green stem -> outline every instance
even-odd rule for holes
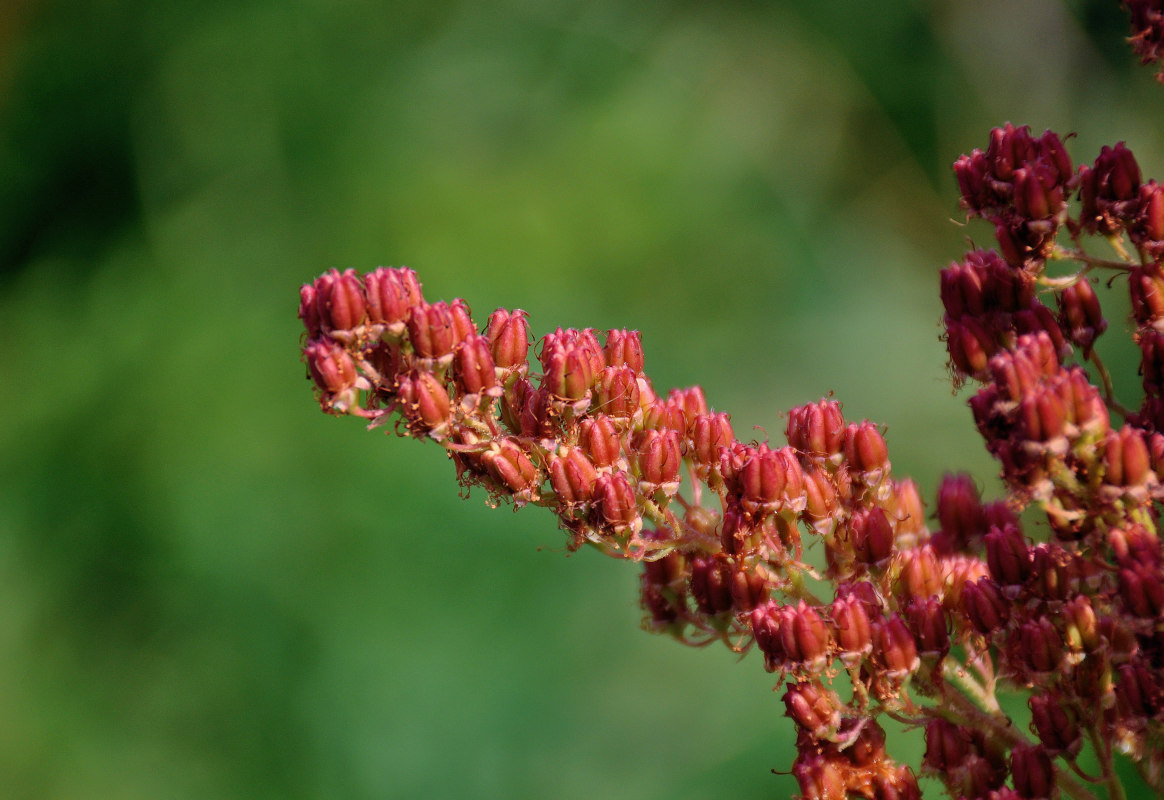
[[[1102,773],[1102,781],[1106,786],[1109,800],[1126,800],[1126,795],[1123,786],[1114,770],[1112,749],[1109,742],[1105,741],[1099,733],[1097,726],[1093,725],[1088,728],[1087,733],[1100,764]]]

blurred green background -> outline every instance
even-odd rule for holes
[[[412,265],[431,299],[464,296],[481,322],[495,306],[526,308],[538,333],[560,325],[640,328],[658,388],[699,383],[741,434],[781,436],[786,409],[835,391],[848,417],[885,423],[896,472],[915,476],[929,498],[945,469],[972,469],[995,494],[994,470],[946,376],[936,271],[989,231],[960,226],[949,164],[1005,120],[1079,134],[1068,146],[1080,161],[1125,139],[1150,176],[1163,174],[1162,90],[1122,45],[1127,21],[1115,2],[643,2],[514,0],[495,2],[7,0],[0,12],[0,786],[5,798],[636,798],[787,797],[791,792],[792,729],[757,657],[686,648],[638,630],[637,569],[584,552],[568,557],[550,514],[488,509],[480,493],[463,503],[442,452],[320,415],[298,356],[297,286],[329,268]],[[1117,332],[1125,311],[1108,307]]]

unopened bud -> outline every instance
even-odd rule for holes
[[[564,448],[559,454],[551,457],[549,464],[551,484],[561,503],[570,506],[587,503],[592,500],[598,475],[596,470],[581,448]]]
[[[807,731],[817,739],[827,739],[834,735],[841,725],[840,700],[835,693],[827,689],[818,681],[803,681],[790,686],[783,697],[787,710],[787,715],[801,728]]]
[[[823,399],[818,402],[793,408],[789,413],[786,435],[789,444],[796,449],[808,455],[822,457],[830,456],[841,451],[845,428],[839,402]]]
[[[504,309],[497,309],[491,315],[486,328],[486,335],[489,341],[494,361],[497,367],[504,369],[520,368],[525,366],[529,347],[529,329],[526,312],[518,308],[511,312]]]
[[[365,275],[364,281],[367,295],[367,308],[369,319],[374,324],[397,325],[403,323],[407,320],[411,308],[423,302],[421,286],[414,271],[407,268],[389,268],[381,267]]]
[[[637,373],[642,373],[644,365],[643,351],[639,331],[617,330],[609,330],[604,351],[606,364],[612,367],[627,366]]]

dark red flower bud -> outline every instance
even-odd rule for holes
[[[934,548],[943,554],[951,554],[967,550],[983,537],[987,529],[985,509],[982,504],[979,491],[972,477],[968,473],[947,474],[943,478],[938,490],[936,515],[941,526],[940,532],[934,536]]]
[[[1133,267],[1128,274],[1133,315],[1140,326],[1151,326],[1164,317],[1164,269],[1153,262],[1143,266]]]
[[[458,390],[465,394],[489,394],[496,396],[502,392],[498,382],[488,340],[484,336],[473,334],[462,341],[455,351],[453,370],[454,378]]]
[[[1060,325],[1067,334],[1072,343],[1080,347],[1085,355],[1089,353],[1097,337],[1107,329],[1107,322],[1103,317],[1098,298],[1088,279],[1081,279],[1063,290],[1058,296],[1060,312]]]
[[[829,456],[841,452],[845,428],[839,402],[827,399],[794,408],[790,411],[785,434],[790,445],[801,452],[814,456]]]
[[[935,718],[926,722],[925,735],[926,748],[922,763],[926,768],[942,774],[949,774],[962,767],[970,756],[977,754],[969,732],[957,725],[944,719]]]
[[[968,260],[963,263],[956,262],[940,271],[940,296],[948,318],[954,321],[968,315],[975,317],[983,315],[985,311],[984,270],[979,268],[979,263]]]
[[[1035,596],[1047,600],[1065,601],[1077,592],[1082,579],[1081,562],[1075,555],[1054,543],[1041,543],[1031,548],[1031,575],[1027,585],[1028,591]]]
[[[342,274],[337,269],[332,269],[315,281],[317,307],[324,331],[349,331],[363,323],[366,315],[366,300],[363,286],[358,275],[354,269],[345,270]]]
[[[1157,565],[1144,562],[1136,562],[1119,569],[1118,580],[1120,594],[1126,608],[1135,616],[1146,619],[1158,619],[1164,609],[1164,576]]]
[[[856,510],[849,521],[849,537],[855,558],[862,564],[873,565],[884,561],[893,553],[895,540],[892,526],[885,512],[878,506]]]
[[[535,494],[541,482],[541,475],[519,443],[515,439],[503,438],[495,441],[492,449],[485,453],[484,460],[490,472],[501,487],[512,493],[531,495]]]
[[[854,666],[868,656],[872,649],[872,624],[866,605],[857,597],[851,594],[839,598],[833,603],[831,614],[835,629],[840,658],[847,666]]]
[[[985,536],[988,563],[991,575],[1002,587],[1019,587],[1025,582],[1030,573],[1031,565],[1031,556],[1030,549],[1020,530],[1014,526],[1008,526],[1001,528],[992,528]]]
[[[1118,667],[1118,681],[1115,688],[1116,706],[1120,717],[1126,720],[1137,720],[1144,721],[1153,717],[1160,711],[1164,700],[1164,693],[1149,667],[1140,660]]]
[[[955,163],[953,167],[961,193],[961,206],[976,215],[994,204],[994,197],[988,186],[988,166],[985,154],[975,149],[970,155],[962,155]]]
[[[887,761],[885,747],[887,738],[884,729],[872,718],[867,718],[852,722],[861,727],[855,737],[845,749],[850,761],[856,766],[865,767],[876,767],[884,765]],[[848,721],[842,725],[841,737],[849,736]]]
[[[1085,166],[1080,168],[1079,181],[1082,204],[1080,220],[1087,231],[1111,235],[1118,231],[1134,212],[1134,204],[1138,197],[1141,180],[1141,173],[1132,152],[1120,141],[1114,148],[1104,146],[1093,167]]]
[[[518,308],[511,312],[504,309],[497,309],[491,315],[486,328],[486,335],[490,343],[492,355],[496,366],[503,369],[520,368],[526,366],[530,335],[526,312]]]
[[[807,731],[818,740],[827,739],[834,735],[840,727],[841,721],[840,700],[835,693],[824,688],[819,681],[804,681],[794,684],[790,684],[783,698],[787,709],[787,715],[801,728]]]
[[[819,755],[806,755],[801,754],[793,765],[792,774],[797,781],[800,792],[800,797],[804,800],[844,800],[847,796],[845,773],[848,766],[839,761]]]
[[[1049,693],[1033,694],[1028,701],[1032,714],[1032,725],[1047,753],[1053,757],[1063,754],[1072,759],[1080,753],[1082,746],[1082,735],[1075,715],[1056,695]]]
[[[596,469],[581,448],[564,448],[556,455],[551,457],[549,465],[551,483],[560,503],[570,506],[587,503],[593,499],[595,486],[598,476]]]
[[[648,496],[658,490],[669,496],[679,490],[681,459],[679,434],[674,430],[644,431],[637,443],[636,462],[640,476],[640,489]]]
[[[1142,430],[1126,425],[1118,431],[1110,431],[1104,442],[1104,463],[1106,468],[1104,481],[1107,485],[1117,487],[1143,487],[1150,475],[1150,459],[1146,442]]]
[[[551,349],[548,344],[543,352],[542,362],[545,369],[541,386],[554,397],[571,401],[580,400],[586,396],[596,377],[591,356],[588,350],[581,346],[565,345]]]
[[[1018,745],[1011,750],[1011,773],[1015,790],[1020,796],[1029,800],[1049,800],[1057,795],[1057,788],[1055,778],[1055,771],[1050,757],[1044,748],[1038,745]]]
[[[641,525],[637,507],[637,499],[628,475],[622,471],[611,474],[603,474],[598,477],[595,486],[595,499],[600,520],[617,534],[626,531],[636,531]]]
[[[638,373],[643,372],[644,358],[640,335],[639,331],[617,330],[609,330],[607,336],[606,345],[604,349],[606,364],[611,367],[626,366]]]
[[[671,429],[686,437],[687,423],[682,406],[673,402],[657,398],[644,404],[642,428],[648,430]]]
[[[962,593],[962,609],[976,631],[986,637],[1005,626],[1009,618],[1010,604],[1004,596],[998,584],[988,578],[982,578],[976,581],[965,584]]]
[[[612,419],[602,414],[584,418],[580,424],[580,445],[595,466],[601,468],[615,465],[620,455],[621,444],[617,430]]]
[[[765,657],[765,669],[770,673],[781,667],[785,660],[782,637],[780,633],[782,624],[781,613],[782,606],[776,600],[770,600],[753,608],[749,618],[756,644]]]
[[[985,379],[990,359],[998,350],[996,338],[978,319],[971,317],[964,317],[960,319],[947,319],[945,338],[950,359],[950,365],[957,375]]]
[[[697,415],[691,427],[691,436],[693,447],[691,454],[696,464],[705,467],[711,467],[718,462],[720,448],[730,446],[735,439],[728,414],[723,413]]]
[[[364,280],[367,296],[367,308],[369,319],[372,323],[391,325],[406,322],[411,308],[423,303],[421,286],[414,271],[407,268],[390,268],[380,267],[364,276]]]
[[[1018,631],[1018,648],[1014,655],[1032,671],[1038,673],[1053,673],[1059,669],[1063,660],[1063,639],[1050,620],[1043,618],[1024,623]]]
[[[830,645],[830,636],[826,625],[815,609],[809,606],[802,600],[794,607],[790,605],[782,607],[780,629],[782,654],[787,661],[801,665],[810,672],[818,672],[824,668]]]
[[[846,427],[843,440],[843,449],[849,468],[855,472],[879,475],[889,467],[887,448],[883,435],[874,425],[866,420],[860,423],[851,423]]]
[[[705,614],[712,616],[729,611],[733,608],[733,598],[731,592],[733,568],[726,558],[713,556],[696,556],[691,561],[691,573],[690,582],[691,592],[700,610]]]
[[[596,399],[597,407],[610,417],[624,419],[632,418],[640,409],[640,393],[637,374],[632,368],[625,366],[604,368],[598,377],[596,385]]]
[[[874,644],[874,655],[884,667],[886,676],[896,682],[903,681],[918,669],[920,665],[915,641],[905,622],[898,616],[894,615],[879,622],[874,626],[873,638]]]
[[[941,601],[936,595],[924,599],[916,598],[910,600],[905,609],[905,614],[915,639],[919,655],[942,658],[949,652],[950,644],[948,625]]]
[[[398,380],[397,395],[402,413],[414,435],[426,434],[439,440],[446,432],[451,418],[451,403],[443,384],[429,371],[413,370]]]
[[[1014,193],[1014,207],[1018,215],[1026,219],[1045,219],[1055,215],[1063,204],[1062,192],[1053,183],[1048,187],[1040,177],[1038,168],[1025,166],[1015,170],[1013,175]]]
[[[1151,250],[1154,244],[1164,239],[1164,188],[1153,180],[1140,186],[1138,201],[1138,210],[1130,227],[1129,236],[1136,245]]]
[[[342,346],[329,339],[316,339],[307,343],[303,353],[311,376],[318,388],[327,393],[340,394],[354,387],[358,377],[357,370],[350,356]]]
[[[732,572],[730,588],[735,608],[745,612],[750,611],[769,598],[769,585],[759,570],[749,569],[744,565],[740,565]]]

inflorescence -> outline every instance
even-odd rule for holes
[[[938,777],[954,798],[1092,798],[1097,785],[1122,798],[1112,761],[1116,752],[1131,757],[1149,787],[1164,793],[1164,552],[1157,531],[1158,504],[1164,493],[1164,186],[1143,181],[1135,158],[1123,143],[1104,148],[1092,164],[1075,166],[1058,134],[1009,125],[992,131],[988,147],[959,158],[954,168],[966,213],[992,224],[998,248],[975,250],[940,272],[945,334],[954,381],[979,385],[969,402],[975,423],[1001,469],[1007,497],[986,503],[970,476],[952,473],[941,481],[931,528],[916,484],[892,474],[883,430],[868,421],[846,421],[840,404],[829,397],[788,412],[785,444],[739,440],[726,413],[712,410],[699,386],[659,393],[645,372],[640,334],[629,330],[558,329],[542,337],[531,366],[527,314],[498,308],[481,331],[463,300],[429,302],[412,269],[332,270],[301,288],[299,315],[308,330],[302,352],[323,410],[441,445],[453,461],[460,486],[483,488],[492,502],[543,506],[554,511],[573,548],[587,546],[640,564],[644,626],[695,646],[718,642],[739,653],[755,647],[786,689],[782,698],[799,734],[793,772],[805,799],[920,798],[915,772],[888,756],[881,715],[924,729],[926,749],[920,772]],[[1129,287],[1145,397],[1137,409],[1120,405],[1094,342],[1108,329],[1091,281],[1100,274]],[[1030,734],[1016,726],[998,703],[1001,689],[1029,693]],[[1107,240],[1112,256],[1094,257],[1083,245],[1095,237]],[[1087,745],[1100,767],[1088,775],[1077,760]],[[806,555],[814,545],[824,551],[814,568]]]

